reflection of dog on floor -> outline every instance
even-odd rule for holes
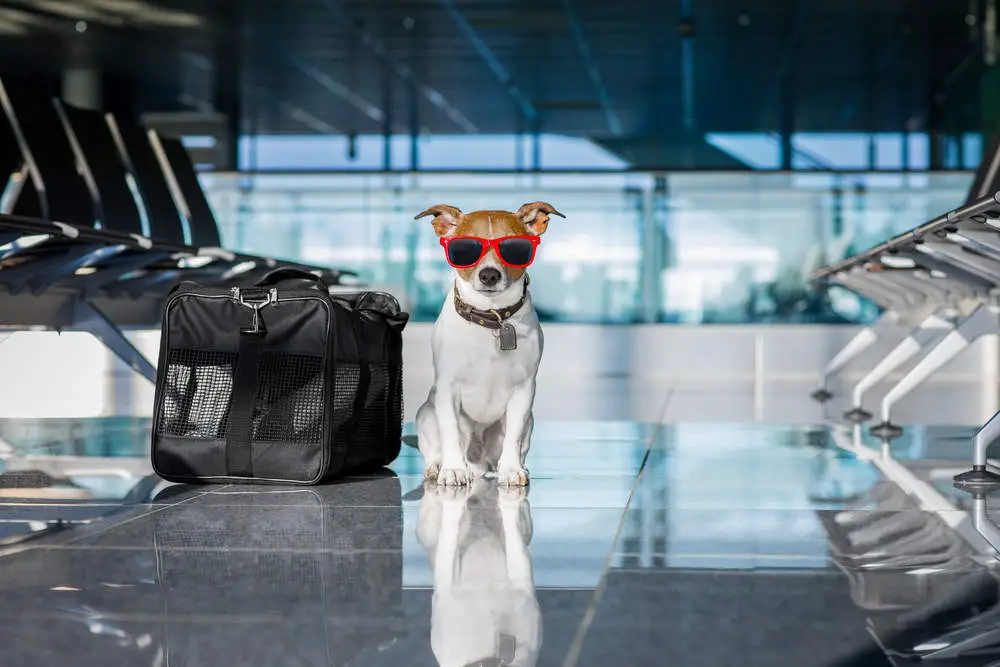
[[[443,487],[427,481],[420,504],[417,535],[430,560],[434,581],[431,626],[431,647],[440,667],[525,667],[535,665],[541,644],[541,614],[536,595],[528,546],[532,535],[531,515],[525,487],[501,487],[493,480],[479,479],[465,487]]]

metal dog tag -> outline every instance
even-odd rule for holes
[[[499,349],[502,351],[511,351],[517,349],[517,338],[516,331],[513,325],[508,322],[503,322],[498,330],[498,335]]]

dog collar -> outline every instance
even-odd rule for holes
[[[520,299],[512,305],[497,309],[480,310],[463,301],[459,295],[459,291],[456,286],[454,293],[454,307],[459,316],[468,321],[488,329],[497,330],[501,329],[505,321],[517,312],[525,303],[527,299],[527,288],[530,281],[527,275],[525,275],[524,288]]]

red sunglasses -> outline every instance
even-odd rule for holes
[[[479,263],[492,247],[503,264],[513,268],[523,268],[529,266],[533,260],[541,237],[524,235],[525,236],[511,236],[489,239],[467,236],[441,237],[440,242],[445,249],[447,261],[453,268],[469,268]]]

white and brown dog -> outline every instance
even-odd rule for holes
[[[534,583],[529,547],[532,536],[532,517],[525,487],[498,486],[494,480],[478,479],[466,487],[441,487],[427,480],[420,502],[416,536],[429,557],[433,575],[434,588],[431,615],[431,647],[440,667],[531,667],[537,663],[542,643],[542,616]]]
[[[418,446],[425,460],[425,478],[443,486],[464,485],[488,472],[496,472],[500,485],[525,486],[530,481],[525,461],[531,442],[535,380],[543,348],[542,332],[528,292],[527,266],[534,260],[534,253],[552,215],[564,217],[546,202],[524,204],[518,211],[477,211],[466,214],[449,205],[433,206],[415,217],[434,216],[433,224],[457,277],[432,332],[434,379],[427,401],[417,411]]]

